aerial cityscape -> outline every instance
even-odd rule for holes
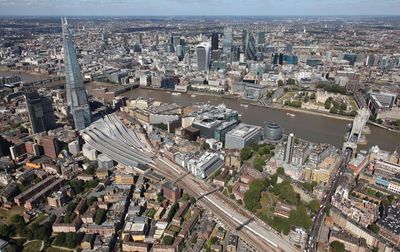
[[[168,252],[188,251],[203,252],[297,252],[400,252],[400,16],[396,16],[400,7],[397,1],[340,0],[336,4],[313,0],[260,1],[214,0],[195,1],[157,0],[146,2],[123,0],[30,1],[0,1],[0,251],[47,252],[77,251]]]

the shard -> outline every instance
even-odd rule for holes
[[[85,87],[83,81],[82,77],[80,73],[80,66],[77,59],[76,53],[73,42],[71,33],[68,28],[68,24],[66,19],[62,17],[62,27],[64,47],[64,63],[65,67],[66,87],[66,93],[68,109],[68,117],[70,122],[73,123],[75,129],[80,130],[85,128],[90,125],[91,121],[91,114]]]

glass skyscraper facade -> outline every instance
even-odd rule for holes
[[[68,109],[68,114],[69,120],[73,125],[76,130],[80,130],[85,128],[90,124],[92,119],[85,87],[83,81],[80,71],[80,66],[78,62],[71,34],[68,28],[67,20],[64,17],[62,20],[62,25],[64,48],[63,46],[64,52],[65,78],[66,78],[66,93]]]
[[[226,27],[224,30],[223,48],[223,53],[229,55],[231,54],[232,46],[232,39],[233,41],[232,34],[232,28],[230,27]]]
[[[255,56],[257,51],[256,49],[256,45],[255,40],[253,35],[249,34],[248,33],[246,37],[245,50],[245,56],[246,60],[255,60]]]

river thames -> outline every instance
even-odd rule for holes
[[[158,101],[174,103],[185,106],[192,105],[198,103],[209,103],[215,105],[223,103],[229,108],[237,110],[241,115],[242,122],[262,126],[270,122],[275,122],[281,125],[285,134],[294,133],[298,137],[308,141],[319,143],[329,143],[341,148],[343,144],[345,134],[347,130],[347,125],[352,121],[327,117],[319,115],[301,112],[295,112],[289,111],[294,117],[287,114],[287,110],[263,107],[249,104],[247,108],[241,106],[241,102],[238,100],[220,97],[203,95],[197,95],[193,96],[183,93],[179,95],[173,95],[170,91],[143,89],[139,88],[123,94],[131,98],[144,97],[153,98]],[[374,145],[378,145],[382,149],[392,151],[396,149],[400,149],[400,134],[382,129],[369,124],[370,134],[366,135],[367,141],[367,145],[359,145],[359,149],[367,149]]]
[[[287,110],[257,106],[249,104],[247,108],[241,106],[241,101],[222,97],[203,95],[198,95],[194,96],[183,93],[179,95],[174,95],[170,92],[159,90],[154,90],[138,88],[123,94],[131,98],[144,97],[148,97],[162,102],[175,103],[185,106],[192,105],[198,103],[224,104],[228,107],[237,110],[241,115],[242,122],[262,126],[270,122],[275,122],[281,125],[285,134],[294,133],[298,137],[311,142],[332,144],[339,148],[343,146],[344,136],[347,130],[347,126],[351,121],[328,117],[316,114],[312,114],[303,112],[295,112],[289,111],[296,116],[289,116]],[[370,134],[366,135],[367,145],[359,145],[359,150],[369,148],[377,144],[381,149],[392,151],[396,149],[400,150],[400,134],[383,129],[369,124]],[[48,78],[47,76],[35,75],[27,73],[20,73],[22,80],[26,82]],[[19,73],[13,72],[0,72],[0,76],[5,76]]]

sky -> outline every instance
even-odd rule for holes
[[[208,16],[211,15],[243,15],[250,16],[254,15],[269,16],[294,15],[298,16],[307,15],[400,15],[400,0],[0,0],[0,16],[7,16],[11,15],[46,16],[149,16],[192,15]]]

